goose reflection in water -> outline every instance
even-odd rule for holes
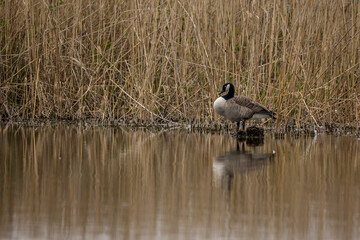
[[[251,152],[246,150],[245,149],[244,143],[241,143],[241,148],[238,141],[236,145],[236,150],[232,150],[227,152],[223,155],[214,157],[213,164],[213,172],[215,184],[221,187],[227,187],[229,191],[231,188],[232,179],[234,178],[234,175],[246,173],[250,171],[257,170],[266,165],[270,163],[274,156],[275,152],[270,153],[256,152],[254,147]],[[249,145],[255,145],[251,144],[246,144]]]

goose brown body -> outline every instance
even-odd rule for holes
[[[222,91],[218,94],[224,93],[222,92],[227,92],[227,94],[216,99],[214,103],[214,109],[216,113],[223,116],[227,119],[234,122],[238,122],[237,130],[238,132],[240,121],[243,121],[243,131],[245,128],[245,121],[248,120],[260,119],[267,118],[271,118],[276,119],[273,112],[269,110],[264,106],[256,102],[249,98],[242,96],[234,96],[234,87],[231,83],[227,83],[223,85]]]
[[[236,122],[246,120],[266,118],[272,117],[271,112],[267,108],[260,104],[254,101],[249,98],[241,96],[237,96],[230,99],[229,100],[221,99],[222,97],[215,101],[214,106],[215,112],[223,116],[227,119],[231,121]]]

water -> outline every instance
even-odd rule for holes
[[[233,138],[223,134],[203,134],[177,130],[171,131],[156,131],[141,129],[91,127],[87,129],[74,126],[64,126],[31,128],[12,126],[0,126],[0,238],[5,239],[358,239],[360,234],[360,141],[354,137],[343,137],[325,136],[275,139],[270,135],[266,135],[265,141],[257,146],[253,143],[237,143]]]

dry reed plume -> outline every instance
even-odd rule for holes
[[[0,6],[0,115],[2,120],[53,119],[97,119],[101,121],[129,121],[133,120],[164,122],[171,121],[191,123],[218,123],[211,106],[221,85],[225,82],[234,82],[238,94],[244,94],[254,98],[279,114],[278,126],[307,123],[317,126],[336,123],[358,127],[360,120],[359,54],[360,50],[360,1],[319,0],[289,1],[276,0],[272,1],[203,1],[177,0],[173,1],[85,0],[78,1],[34,0],[16,1],[2,0]]]

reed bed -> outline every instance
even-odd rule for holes
[[[235,85],[237,94],[247,95],[262,103],[278,113],[277,126],[310,124],[316,127],[337,124],[344,126],[358,127],[360,122],[360,86],[359,82],[360,24],[360,1],[317,0],[290,1],[276,0],[272,1],[190,0],[159,1],[101,0],[96,1],[42,0],[2,0],[0,5],[0,115],[2,120],[78,119],[94,119],[104,122],[166,122],[216,124],[221,121],[214,113],[212,105],[222,84],[229,81]]]

